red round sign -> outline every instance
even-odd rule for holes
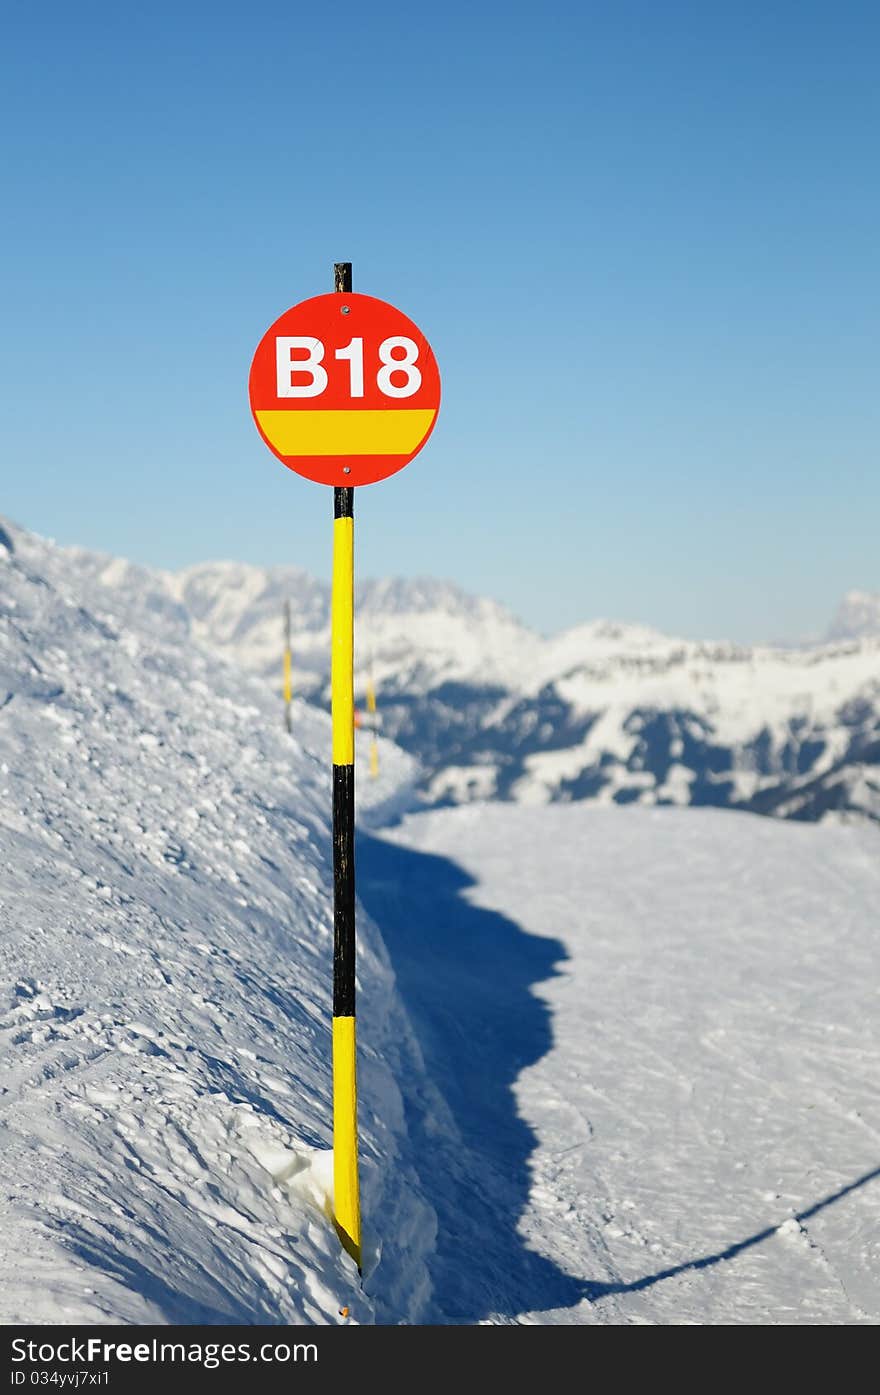
[[[440,377],[431,347],[416,325],[392,305],[365,294],[332,292],[303,301],[280,316],[261,338],[251,365],[249,387],[251,410],[263,440],[283,463],[298,474],[329,486],[355,486],[380,481],[406,466],[423,447],[435,424],[440,402]]]

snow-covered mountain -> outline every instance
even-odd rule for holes
[[[880,636],[880,594],[854,590],[850,590],[843,598],[829,628],[827,638],[831,640],[857,638],[866,636],[875,637]]]
[[[493,797],[531,803],[585,799],[617,803],[713,805],[810,820],[829,816],[880,819],[880,632],[870,633],[868,598],[848,599],[849,628],[837,617],[843,637],[802,649],[679,640],[641,626],[597,621],[545,638],[527,628],[496,602],[471,597],[449,583],[419,580],[367,582],[358,589],[357,655],[359,691],[373,676],[384,732],[418,758],[423,768],[422,795],[433,806]],[[276,690],[281,677],[281,604],[290,597],[294,615],[294,674],[300,691],[323,706],[328,702],[329,590],[300,571],[219,565],[190,568],[167,579],[172,596],[192,611],[198,636],[223,654],[260,673]]]
[[[509,686],[540,641],[496,602],[471,596],[450,583],[430,579],[365,581],[356,588],[358,623],[356,637],[361,687],[371,666],[377,685],[431,687],[442,681],[493,681]],[[162,576],[170,594],[192,617],[194,636],[228,658],[275,681],[281,672],[282,610],[288,598],[291,603],[295,661],[300,689],[313,696],[325,687],[329,661],[330,589],[301,570],[287,567],[263,568],[232,563],[201,564]]]
[[[220,562],[152,576],[152,585],[162,587],[191,619],[193,637],[245,668],[261,674],[279,668],[283,605],[290,598],[298,642],[297,655],[301,678],[308,676],[310,686],[327,665],[319,637],[329,632],[329,589],[300,569],[283,567],[264,569],[244,564]]]

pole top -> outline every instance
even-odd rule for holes
[[[336,292],[347,293],[352,292],[352,263],[348,262],[334,263],[334,288]]]

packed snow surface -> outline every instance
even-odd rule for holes
[[[331,913],[329,721],[313,707],[295,703],[295,737],[284,734],[274,693],[198,648],[190,612],[136,567],[49,545],[11,528],[0,539],[0,1093],[0,1322],[469,1323],[875,1323],[880,1319],[879,846],[875,829],[778,823],[715,810],[480,804],[394,819],[411,798],[412,762],[383,742],[380,780],[368,781],[359,752],[359,1035],[365,1270],[362,1284],[330,1225],[330,1011]]]
[[[428,1262],[448,1317],[458,1320],[576,1323],[875,1324],[880,1318],[880,949],[877,938],[880,848],[873,830],[782,824],[721,811],[606,809],[577,805],[535,809],[495,804],[416,815],[381,840],[366,840],[361,862],[362,895],[377,914],[431,1075],[451,1107],[459,1136],[451,1151],[443,1137],[436,1148],[433,1194],[441,1222],[437,1252]]]

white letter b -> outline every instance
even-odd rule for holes
[[[278,336],[276,341],[277,398],[313,397],[320,395],[326,388],[328,381],[327,371],[321,366],[325,351],[324,343],[312,336]],[[309,374],[311,381],[302,385],[293,384],[293,375]],[[294,351],[305,351],[306,358],[293,358]]]

